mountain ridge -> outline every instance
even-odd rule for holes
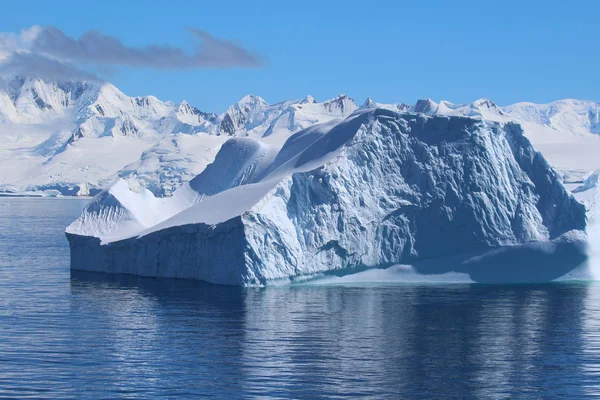
[[[350,97],[343,94],[319,103],[310,95],[301,99],[269,104],[261,96],[247,95],[220,114],[200,110],[186,101],[176,103],[160,100],[153,96],[127,96],[112,84],[75,81],[65,83],[47,82],[40,79],[16,77],[0,88],[0,134],[3,140],[0,150],[0,192],[60,195],[88,195],[97,192],[118,177],[129,180],[133,187],[148,188],[158,195],[170,195],[174,187],[198,174],[211,162],[222,144],[231,136],[259,138],[271,146],[278,147],[293,133],[313,125],[347,117],[358,109],[381,108],[401,112],[481,118],[501,122],[515,120],[523,125],[527,135],[567,180],[582,180],[589,171],[600,167],[592,162],[581,168],[572,167],[575,163],[563,155],[553,157],[553,149],[564,143],[575,143],[587,152],[596,148],[600,131],[600,102],[566,99],[547,104],[519,103],[500,108],[491,100],[483,99],[464,105],[421,98],[413,106],[402,103],[382,104],[369,98],[360,106]],[[552,150],[544,151],[551,141],[557,142]]]

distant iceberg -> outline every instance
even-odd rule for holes
[[[539,153],[535,151],[519,125],[458,116],[430,116],[379,108],[362,108],[345,119],[315,125],[291,135],[281,148],[255,138],[232,138],[223,145],[215,159],[202,173],[176,190],[171,197],[158,198],[145,189],[130,190],[126,181],[120,180],[96,196],[66,232],[71,248],[71,269],[202,280],[218,284],[257,285],[315,275],[410,264],[423,274],[466,273],[474,281],[535,281],[536,272],[526,273],[525,266],[535,266],[541,279],[551,279],[583,262],[586,219],[585,208],[565,189],[558,176]],[[443,258],[454,262],[432,262]]]

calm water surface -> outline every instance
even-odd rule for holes
[[[0,397],[63,398],[165,398],[184,397],[253,398],[493,398],[575,398],[600,396],[600,285],[593,283],[501,286],[467,285],[425,286],[409,285],[309,286],[251,289],[213,286],[194,282],[69,273],[68,245],[63,234],[64,227],[78,215],[85,202],[78,200],[0,198]]]

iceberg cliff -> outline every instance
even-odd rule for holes
[[[156,198],[148,191],[132,192],[122,180],[98,195],[68,229],[72,268],[147,276],[198,279],[221,284],[255,284],[330,271],[384,266],[476,252],[491,257],[498,248],[521,248],[532,243],[548,243],[556,249],[572,239],[579,243],[585,224],[585,210],[563,186],[555,172],[524,136],[520,126],[463,117],[411,115],[379,108],[359,110],[346,119],[313,126],[290,136],[280,150],[253,138],[233,138],[222,147],[211,166],[168,198]],[[540,246],[546,255],[549,247]]]

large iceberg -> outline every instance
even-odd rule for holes
[[[438,271],[442,264],[452,270],[464,270],[479,280],[499,280],[497,272],[505,267],[515,273],[514,257],[509,254],[525,255],[528,263],[558,262],[556,256],[564,257],[567,269],[581,261],[582,232],[586,225],[585,209],[563,186],[557,174],[528,141],[519,125],[458,116],[430,116],[378,108],[365,108],[346,118],[312,126],[291,135],[281,148],[255,138],[232,138],[223,145],[212,164],[168,198],[158,198],[143,188],[133,192],[122,179],[95,197],[77,220],[67,228],[73,269],[163,277],[197,279],[220,284],[253,285],[335,271],[357,271],[365,268],[424,262],[423,272]],[[431,259],[461,260],[432,266]],[[494,265],[491,275],[484,272]]]

